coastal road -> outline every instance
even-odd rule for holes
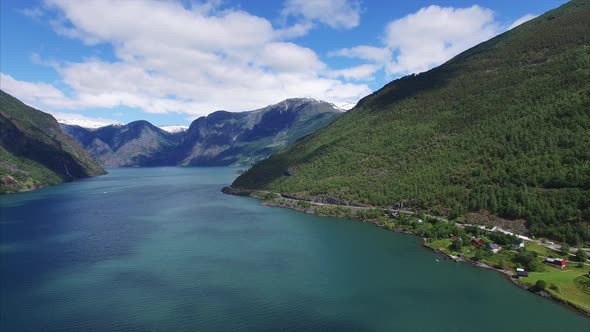
[[[390,213],[398,213],[408,215],[416,215],[416,211],[394,209],[390,208],[384,208],[369,206],[358,206],[334,204],[317,202],[306,200],[298,199],[291,197],[286,197],[285,195],[269,191],[263,191],[261,190],[256,192],[267,194],[273,194],[279,196],[283,199],[295,202],[306,202],[311,205],[318,206],[343,207],[351,208],[352,211],[365,210],[382,209]],[[549,249],[557,251],[561,251],[561,245],[553,243],[549,243],[539,240],[527,237],[521,234],[515,233],[496,227],[491,230],[487,229],[481,225],[462,223],[458,223],[456,224],[463,227],[468,226],[478,227],[490,231],[495,231],[516,236],[524,240],[536,243]],[[427,217],[436,219],[440,221],[448,222],[448,220],[442,217],[426,214]],[[570,254],[575,254],[578,248],[570,248]],[[581,248],[585,251],[590,255],[590,248]]]

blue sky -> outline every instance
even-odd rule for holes
[[[321,99],[348,107],[393,79],[412,73],[425,71],[444,62],[464,50],[562,4],[564,0],[482,1],[400,1],[312,0],[257,1],[219,0],[202,1],[58,0],[36,1],[2,0],[0,10],[0,88],[29,104],[52,114],[57,118],[125,123],[143,118],[157,125],[175,124],[187,125],[194,119],[220,109],[239,111],[257,109],[290,97],[308,97]]]

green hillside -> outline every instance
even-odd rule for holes
[[[395,80],[363,100],[353,109],[330,125],[283,152],[257,164],[234,182],[233,187],[248,189],[267,189],[310,199],[330,198],[369,205],[390,206],[404,201],[404,206],[452,217],[485,210],[507,219],[525,218],[532,235],[546,236],[573,243],[590,240],[590,1],[572,1],[535,19],[464,52],[443,65],[424,73]]]
[[[4,193],[30,190],[79,178],[102,174],[106,173],[81,146],[68,136],[62,132],[56,120],[50,115],[25,105],[17,99],[0,90],[0,194]]]

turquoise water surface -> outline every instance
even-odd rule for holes
[[[221,194],[221,187],[230,183],[236,176],[233,168],[169,168],[110,169],[108,175],[61,185],[33,192],[0,196],[0,331],[475,331],[590,331],[590,320],[561,306],[515,287],[496,273],[447,261],[437,261],[438,256],[422,248],[417,238],[387,231],[359,222],[312,216],[289,210],[262,206],[257,200]]]

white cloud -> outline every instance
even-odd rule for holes
[[[313,27],[313,24],[310,22],[300,22],[285,28],[279,29],[275,31],[275,37],[279,39],[287,39],[299,37],[306,35]]]
[[[294,72],[310,71],[315,72],[325,68],[325,64],[321,62],[313,50],[301,47],[291,43],[270,43],[264,46],[258,59],[263,63],[279,71]],[[297,58],[296,62],[293,61]]]
[[[50,65],[61,75],[61,81],[72,91],[66,96],[50,84],[22,82],[11,77],[12,94],[47,110],[129,107],[152,113],[180,112],[192,117],[204,115],[219,109],[238,111],[258,108],[291,97],[311,97],[332,102],[354,102],[372,91],[364,84],[346,83],[328,74],[329,70],[314,51],[285,40],[308,33],[312,23],[302,22],[277,29],[267,20],[240,10],[220,8],[219,0],[185,6],[178,2],[145,0],[141,1],[89,0],[85,1],[63,0],[45,0],[45,15],[56,32],[69,38],[80,40],[88,45],[107,44],[112,46],[116,57],[115,62],[97,58],[87,59],[81,62],[60,62],[43,60],[40,55],[32,55],[34,63]],[[42,89],[46,94],[35,94]]]
[[[330,56],[340,56],[353,58],[357,58],[365,60],[372,61],[379,63],[384,63],[390,60],[391,55],[391,51],[386,48],[363,45],[359,46],[337,50],[329,53]]]
[[[31,8],[27,8],[20,10],[20,13],[26,16],[36,20],[40,18],[44,15],[43,11],[39,8],[37,7],[33,7]]]
[[[497,23],[491,10],[477,6],[462,8],[431,6],[386,24],[380,45],[363,45],[337,50],[328,55],[362,59],[366,62],[349,68],[333,69],[326,65],[313,50],[296,44],[288,39],[306,35],[318,22],[336,28],[352,28],[360,22],[360,6],[358,1],[311,1],[287,0],[282,15],[297,18],[295,24],[275,28],[267,19],[255,16],[242,10],[222,7],[220,0],[195,3],[147,0],[126,1],[104,0],[45,0],[44,12],[29,15],[47,20],[57,33],[90,45],[103,44],[112,46],[116,60],[93,58],[78,62],[48,61],[36,54],[31,55],[33,63],[52,66],[61,77],[60,84],[67,86],[67,95],[51,84],[20,81],[8,75],[2,75],[2,89],[37,107],[51,111],[76,109],[130,107],[153,113],[179,112],[193,118],[221,109],[238,111],[258,108],[291,97],[311,97],[339,104],[356,102],[371,91],[367,85],[360,82],[372,79],[381,68],[390,76],[424,71],[442,63],[464,50],[501,32],[509,25]],[[531,17],[527,16],[515,21],[514,25]]]
[[[527,14],[523,16],[514,21],[508,28],[507,30],[510,30],[532,19],[537,17],[538,15],[531,14]]]
[[[461,52],[506,30],[507,26],[496,21],[492,10],[476,6],[461,8],[431,6],[420,9],[416,12],[390,22],[385,27],[382,45],[376,46],[363,45],[334,51],[329,55],[362,59],[384,68],[388,76],[422,72],[428,70],[445,62]],[[533,15],[526,15],[513,23],[510,28],[534,17]]]
[[[379,66],[370,64],[365,64],[354,67],[336,70],[332,70],[328,75],[335,78],[340,77],[347,80],[369,80],[373,79],[373,75],[381,68]]]
[[[386,47],[397,52],[395,58],[387,67],[388,73],[399,73],[404,74],[425,71],[446,61],[457,54],[471,47],[496,35],[501,30],[495,21],[493,11],[477,6],[466,8],[456,8],[432,6],[421,9],[415,13],[389,23],[386,28],[385,43]]]
[[[61,23],[68,37],[96,40],[98,42],[123,43],[140,38],[156,42],[161,42],[165,45],[196,47],[204,51],[214,51],[225,47],[238,48],[245,48],[255,46],[271,40],[274,32],[272,26],[266,19],[251,15],[243,11],[231,10],[222,12],[217,15],[206,16],[200,8],[194,10],[185,8],[177,2],[145,0],[139,1],[91,0],[84,1],[64,0],[45,0],[49,6],[58,10],[63,14],[63,19],[55,23]]]
[[[0,73],[0,85],[1,89],[8,93],[21,99],[21,100],[29,105],[37,108],[41,108],[48,103],[52,104],[56,102],[60,102],[66,98],[62,92],[50,84],[39,82],[28,82],[15,80],[12,76],[2,73]]]
[[[317,21],[327,25],[333,28],[338,28],[349,29],[358,26],[360,22],[360,5],[358,1],[350,0],[286,0],[282,15],[300,17],[308,21]]]

